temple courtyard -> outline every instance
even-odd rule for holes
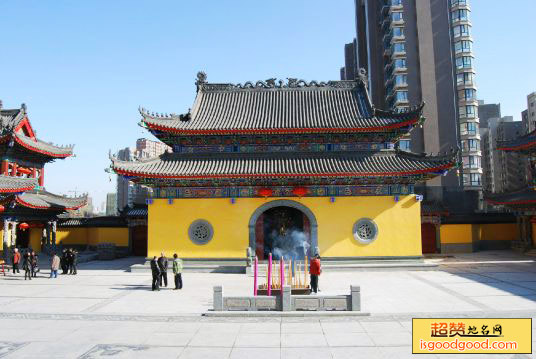
[[[33,281],[24,281],[23,274],[0,276],[0,358],[96,358],[107,357],[134,358],[411,358],[411,317],[536,317],[536,257],[526,256],[507,251],[490,251],[445,258],[426,259],[430,263],[439,263],[438,267],[426,270],[397,269],[381,270],[373,268],[356,271],[325,271],[320,278],[321,294],[348,294],[350,284],[361,285],[363,309],[369,316],[321,316],[284,317],[274,316],[259,318],[245,316],[228,318],[202,316],[212,308],[212,287],[223,284],[226,295],[249,295],[252,291],[253,278],[242,274],[204,273],[184,273],[184,290],[178,291],[164,288],[159,292],[150,292],[150,273],[129,273],[128,268],[133,264],[142,262],[143,258],[128,258],[106,262],[98,261],[80,264],[78,276],[61,275],[58,279],[47,279],[48,269]],[[533,321],[533,341],[536,341],[536,321]],[[467,358],[484,358],[489,356],[468,354]],[[532,358],[527,355],[494,357]],[[460,353],[453,358],[466,357]]]

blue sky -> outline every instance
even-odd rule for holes
[[[141,105],[153,111],[183,113],[191,106],[195,93],[194,81],[197,71],[204,70],[211,82],[239,82],[277,77],[294,77],[321,80],[338,79],[340,67],[343,63],[343,45],[355,36],[353,0],[281,0],[259,1],[244,0],[166,1],[101,0],[83,1],[1,0],[2,28],[0,35],[0,96],[6,108],[18,107],[23,101],[27,104],[32,124],[40,138],[60,144],[75,143],[76,157],[48,165],[45,182],[47,189],[58,193],[89,192],[97,205],[105,200],[105,193],[115,191],[115,179],[103,171],[109,165],[108,152],[133,145],[138,137],[153,137],[137,125],[140,118],[136,108]],[[526,94],[536,90],[536,73],[533,66],[536,56],[533,35],[536,0],[516,0],[513,6],[497,0],[472,0],[472,15],[479,97],[487,102],[501,102],[503,115],[513,115],[517,120],[526,105]]]

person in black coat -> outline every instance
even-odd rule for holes
[[[74,249],[70,252],[71,254],[69,264],[69,274],[76,275],[77,273],[77,253]]]
[[[62,270],[62,274],[67,274],[68,270],[68,255],[69,257],[68,251],[67,249],[63,249],[62,254],[60,260],[60,265]]]
[[[168,285],[167,271],[168,265],[168,260],[165,256],[164,252],[162,252],[160,257],[158,259],[158,264],[160,271],[160,278],[159,285],[162,286],[163,281],[166,288]]]
[[[150,263],[152,275],[152,291],[158,290],[156,291],[160,290],[159,286],[160,276],[161,271],[160,270],[156,256],[154,256]]]
[[[31,257],[29,252],[26,252],[23,257],[23,269],[25,272],[24,278],[26,281],[27,277],[30,281],[32,279],[31,270]]]

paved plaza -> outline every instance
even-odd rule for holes
[[[227,294],[246,295],[251,293],[253,279],[243,274],[201,273],[184,273],[184,290],[163,289],[159,292],[150,292],[150,275],[126,271],[131,264],[143,262],[141,258],[128,258],[109,262],[95,261],[80,265],[79,275],[48,279],[46,269],[36,280],[24,281],[22,275],[0,277],[0,358],[96,358],[107,357],[132,358],[411,358],[411,317],[536,317],[536,258],[507,252],[484,252],[475,254],[427,260],[441,262],[437,270],[371,270],[351,272],[339,271],[322,273],[320,285],[323,294],[348,294],[350,284],[361,285],[362,291],[363,311],[371,313],[367,317],[212,318],[201,316],[212,307],[212,286],[222,284]],[[492,357],[531,358],[529,355],[505,356]],[[533,321],[533,340],[536,340],[536,321]],[[469,358],[485,358],[490,356],[468,355]],[[460,359],[465,355],[451,356]]]

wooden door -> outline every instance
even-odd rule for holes
[[[140,226],[135,226],[131,228],[132,232],[132,252],[134,256],[141,256],[146,257],[147,255],[148,244],[147,241],[147,227],[145,224]]]
[[[436,225],[428,223],[423,223],[421,227],[422,245],[422,253],[425,254],[437,253],[436,238]]]

